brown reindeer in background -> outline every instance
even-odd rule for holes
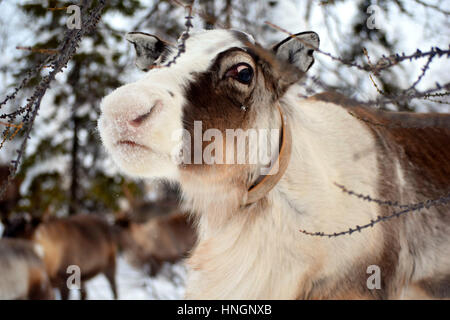
[[[41,253],[38,246],[28,241],[20,239],[0,239],[0,300],[13,299],[53,299],[53,293],[51,284],[46,271],[45,266],[39,254]]]
[[[81,273],[81,299],[87,298],[84,282],[103,272],[110,284],[114,296],[117,300],[117,292],[115,279],[116,261],[116,245],[110,227],[106,221],[95,216],[77,215],[66,218],[56,218],[43,222],[35,218],[28,220],[22,217],[4,221],[5,226],[4,237],[24,237],[31,240],[42,247],[44,263],[52,285],[60,290],[62,299],[68,299],[69,291],[66,281],[68,277],[67,268],[72,265],[79,266]]]
[[[130,263],[138,267],[148,266],[150,275],[156,276],[165,262],[171,263],[175,263],[185,258],[193,247],[196,239],[194,227],[186,214],[180,213],[164,215],[154,217],[143,223],[137,223],[124,216],[120,217],[116,222],[118,229],[118,238],[119,246]]]
[[[173,199],[164,199],[163,201],[151,202],[146,202],[134,196],[127,186],[123,186],[123,192],[127,200],[130,207],[128,211],[119,213],[115,225],[116,236],[119,247],[124,254],[127,260],[133,265],[140,268],[148,268],[150,276],[156,276],[165,262],[171,263],[175,263],[185,258],[193,247],[196,240],[195,230],[191,221],[186,213],[180,213],[178,202]]]

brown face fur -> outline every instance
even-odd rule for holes
[[[194,80],[185,87],[186,103],[183,107],[183,127],[189,132],[191,137],[194,137],[194,121],[202,121],[202,134],[209,129],[218,129],[224,138],[222,148],[222,162],[226,164],[226,149],[231,142],[225,139],[227,129],[239,130],[258,129],[258,118],[262,115],[268,115],[272,119],[277,119],[278,112],[276,106],[277,101],[289,86],[285,85],[291,80],[286,81],[285,76],[292,77],[290,73],[282,71],[282,64],[276,61],[272,53],[256,45],[244,48],[231,48],[219,54],[206,72],[194,74]],[[226,74],[231,70],[244,63],[250,69],[253,75],[251,80],[247,85]],[[181,168],[197,172],[197,170],[212,170],[216,173],[222,169],[229,173],[237,166],[228,166],[220,169],[205,165],[194,165],[194,153],[191,152],[189,164]],[[202,153],[211,142],[203,140],[202,147]],[[194,150],[194,143],[192,139],[186,143],[190,143],[190,150]],[[237,154],[237,144],[233,144],[234,154]],[[262,128],[265,129],[280,129],[277,123],[274,128]],[[295,77],[302,76],[301,71]],[[246,148],[247,156],[249,151]]]

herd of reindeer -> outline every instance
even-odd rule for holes
[[[154,211],[146,221],[137,221],[130,212],[119,214],[112,224],[104,216],[89,214],[80,214],[62,218],[51,217],[44,215],[38,218],[25,214],[8,216],[13,204],[19,199],[19,182],[13,181],[0,204],[1,221],[3,225],[3,233],[0,239],[0,300],[11,299],[55,299],[54,288],[59,291],[61,299],[68,299],[70,292],[67,280],[70,275],[68,266],[77,266],[80,271],[80,297],[85,300],[87,296],[85,282],[102,273],[109,282],[114,298],[118,298],[116,279],[116,259],[118,254],[123,254],[132,265],[147,269],[150,276],[156,276],[164,263],[176,263],[186,256],[195,243],[195,235],[193,227],[186,214],[179,211],[175,205],[165,207]],[[6,177],[9,170],[5,167],[0,167],[0,180]]]

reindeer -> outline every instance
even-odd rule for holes
[[[126,35],[137,51],[137,66],[149,72],[140,80],[120,87],[103,99],[98,126],[103,144],[117,165],[130,176],[166,179],[180,183],[184,203],[192,212],[197,228],[198,243],[188,261],[190,268],[185,296],[190,299],[394,299],[420,297],[450,298],[450,209],[448,205],[435,206],[341,237],[314,237],[299,231],[307,230],[333,234],[391,214],[391,207],[363,201],[342,192],[334,183],[378,199],[406,204],[443,197],[450,189],[450,116],[446,114],[416,114],[375,111],[336,93],[322,93],[305,99],[299,96],[299,82],[314,62],[314,49],[319,47],[319,36],[313,32],[304,32],[285,39],[270,49],[264,49],[247,34],[232,30],[209,30],[184,36],[179,50],[155,36],[137,32]],[[379,267],[380,285],[374,288],[367,285],[370,265]],[[237,143],[239,129],[244,133],[257,131],[259,139],[250,143],[250,134],[241,144]],[[251,161],[256,150],[274,157]],[[241,163],[234,157],[241,155],[244,146],[245,160]],[[229,131],[233,139],[219,139]]]
[[[38,246],[28,241],[20,239],[0,239],[0,300],[13,299],[53,299],[53,293],[51,284],[46,272],[44,264],[40,256],[41,252]]]
[[[118,233],[119,245],[131,263],[139,267],[145,266],[149,266],[149,273],[152,277],[157,275],[165,262],[173,264],[187,257],[188,254],[195,244],[195,230],[186,214],[182,213],[173,213],[154,217],[143,223],[138,223],[131,221],[129,217],[125,215],[117,219],[116,224],[119,229]]]
[[[85,282],[97,275],[103,273],[106,277],[111,287],[115,299],[117,299],[117,292],[115,279],[116,259],[116,246],[112,232],[108,223],[101,218],[90,215],[76,215],[66,218],[49,218],[46,222],[38,218],[32,218],[20,217],[12,218],[4,222],[5,226],[4,237],[16,237],[27,238],[42,248],[45,267],[53,287],[58,288],[61,294],[61,299],[66,300],[69,296],[69,289],[67,283],[69,266],[78,266],[80,271],[80,289],[81,299],[86,299],[87,295],[85,287]]]

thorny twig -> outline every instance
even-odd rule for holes
[[[374,126],[383,127],[391,129],[397,129],[401,128],[408,129],[423,129],[430,128],[437,129],[437,128],[450,130],[450,116],[439,118],[431,118],[426,120],[413,118],[414,117],[408,117],[408,112],[381,114],[382,117],[380,118],[382,122],[375,122],[374,120],[364,117],[362,117],[354,113],[350,107],[347,111],[350,115],[359,120],[367,123]],[[366,106],[370,107],[373,103],[360,102],[361,106]],[[373,109],[375,113],[380,112],[376,109]],[[443,104],[448,102],[442,101]],[[421,96],[425,96],[423,92]],[[436,99],[435,103],[436,102],[440,103]]]
[[[424,98],[435,97],[440,97],[449,96],[450,94],[450,92],[446,91],[448,92],[436,93],[431,93],[424,96]]]
[[[426,98],[426,100],[436,103],[443,104],[450,104],[450,102],[448,101],[434,99]]]
[[[446,15],[450,15],[450,11],[448,11],[437,6],[432,4],[426,3],[424,1],[420,0],[415,0],[415,2],[427,8],[430,8],[442,13]]]
[[[26,76],[22,79],[21,83],[17,86],[11,94],[7,95],[5,99],[4,100],[0,102],[0,109],[9,101],[15,99],[18,92],[26,86],[29,82],[32,79],[46,66],[54,59],[54,55],[48,57],[41,63],[37,67],[33,68],[28,71]],[[4,114],[0,115],[0,119],[10,118],[11,119],[23,112],[19,112],[20,108],[18,110],[12,113],[8,114]]]
[[[408,213],[414,212],[450,203],[450,193],[436,199],[424,201],[412,204],[405,205],[394,202],[376,199],[373,198],[367,195],[363,195],[347,189],[343,186],[335,183],[341,190],[349,195],[352,195],[367,201],[376,203],[380,205],[392,207],[397,207],[404,210],[394,212],[387,216],[378,216],[375,220],[371,218],[370,222],[360,226],[359,225],[344,231],[329,233],[319,231],[317,232],[312,232],[301,229],[299,231],[305,235],[331,238],[346,235],[350,235],[356,231],[361,232],[361,230],[371,227],[380,222],[384,222],[393,218],[399,217]]]
[[[450,92],[446,91],[447,92],[431,93],[426,95],[422,97],[425,100],[441,104],[450,104],[450,102],[442,100],[434,99],[436,97],[442,97],[449,96],[450,94]]]
[[[365,71],[370,71],[377,75],[381,71],[389,68],[403,61],[408,60],[412,61],[421,58],[432,56],[436,56],[441,57],[445,55],[450,56],[450,46],[448,50],[443,50],[437,47],[432,47],[429,51],[423,52],[418,49],[415,53],[408,55],[403,54],[405,53],[391,55],[387,57],[383,55],[381,59],[374,65],[361,65],[357,63],[352,61],[348,61],[341,58],[333,55],[318,48],[313,48],[317,52],[343,64],[350,67],[354,67],[360,70]],[[285,29],[279,26],[268,21],[264,22],[271,27],[286,34],[307,46],[312,46]]]
[[[427,90],[423,91],[419,91],[415,89],[411,90],[404,90],[396,94],[382,96],[374,100],[370,100],[365,102],[366,104],[371,105],[384,105],[390,103],[410,101],[413,99],[417,99],[420,98],[424,99],[428,98],[431,94],[440,94],[437,92],[443,90],[447,91],[450,90],[450,82],[443,85],[436,83],[436,86]]]
[[[386,206],[399,208],[403,209],[407,208],[411,208],[417,205],[418,205],[418,203],[414,204],[399,204],[398,201],[381,200],[379,199],[373,198],[369,195],[365,195],[360,193],[357,193],[353,191],[348,189],[343,185],[336,183],[333,184],[342,190],[342,192],[349,194],[348,195],[354,196],[365,201],[372,202],[377,204],[381,206]]]
[[[3,183],[0,189],[0,199],[2,198],[9,184],[16,173],[21,159],[24,153],[28,139],[40,106],[43,97],[52,82],[55,78],[57,74],[67,67],[67,64],[76,52],[80,42],[84,35],[94,30],[101,17],[101,12],[106,4],[104,0],[100,0],[98,4],[88,13],[93,1],[83,1],[83,6],[81,12],[84,17],[83,21],[83,25],[81,29],[73,29],[67,31],[63,40],[57,50],[60,53],[58,55],[54,54],[47,59],[44,64],[40,65],[38,71],[44,66],[50,64],[53,69],[47,76],[43,77],[39,84],[35,88],[31,97],[27,99],[27,104],[23,107],[12,113],[7,115],[2,115],[2,118],[9,118],[11,120],[24,113],[21,124],[26,127],[24,138],[17,153],[16,159],[11,161],[10,172],[7,181]],[[30,79],[31,75],[37,73],[36,69],[33,71],[29,72],[19,87],[15,89],[14,93],[6,98],[0,105],[5,104],[9,99],[14,99],[18,91],[25,86]]]
[[[372,76],[372,74],[369,74],[369,77],[373,85],[379,94],[384,95],[386,95],[386,93],[378,87],[377,83],[375,81]],[[371,62],[370,57],[366,48],[363,48],[363,52],[367,59],[369,65],[372,70],[373,68],[373,66]]]
[[[190,35],[189,33],[191,28],[193,27],[192,20],[193,19],[192,12],[193,8],[192,10],[193,2],[192,4],[183,6],[188,10],[188,14],[185,18],[186,20],[185,25],[186,29],[183,33],[180,38],[180,42],[178,46],[178,51],[171,61],[170,61],[164,66],[169,67],[173,64],[175,64],[177,59],[185,52],[186,52],[186,42]]]
[[[37,48],[29,47],[17,46],[16,49],[21,50],[25,50],[29,51],[34,52],[45,54],[56,54],[59,52],[55,49],[51,49]]]
[[[423,92],[418,91],[416,88],[417,84],[422,80],[432,60],[436,57],[441,57],[445,56],[450,57],[450,45],[448,50],[443,50],[437,47],[432,47],[429,51],[423,52],[418,49],[413,53],[409,55],[401,54],[394,54],[387,57],[383,55],[375,65],[372,64],[366,50],[364,52],[368,60],[368,65],[361,65],[352,61],[348,61],[317,48],[312,48],[317,52],[343,64],[349,67],[354,67],[362,71],[369,72],[376,76],[379,76],[380,72],[396,65],[403,61],[409,60],[410,61],[422,58],[428,58],[418,78],[410,87],[395,94],[388,94],[379,88],[370,74],[369,76],[378,93],[379,93],[383,96],[373,101],[368,101],[364,104],[370,104],[379,106],[392,103],[397,105],[402,102],[410,101],[415,98],[422,98],[426,95],[438,91],[442,90],[443,87],[436,83],[436,87]],[[273,23],[266,21],[265,23],[271,27],[288,35],[296,40],[301,42],[306,46],[312,47],[307,42],[297,37],[287,30]],[[443,86],[448,91],[448,86],[447,84]]]
[[[428,58],[427,62],[425,64],[422,69],[422,73],[418,76],[417,80],[407,89],[404,91],[407,91],[414,90],[417,85],[421,80],[424,76],[426,72],[429,68],[429,66],[434,56],[432,55],[431,54]]]
[[[2,125],[6,126],[6,129],[4,133],[4,137],[0,144],[0,149],[2,148],[4,144],[8,139],[11,140],[14,138],[23,126],[23,123],[18,124],[18,125],[10,123],[8,123],[0,121],[0,125]],[[14,132],[10,135],[9,136],[9,132],[10,128],[15,128]]]

